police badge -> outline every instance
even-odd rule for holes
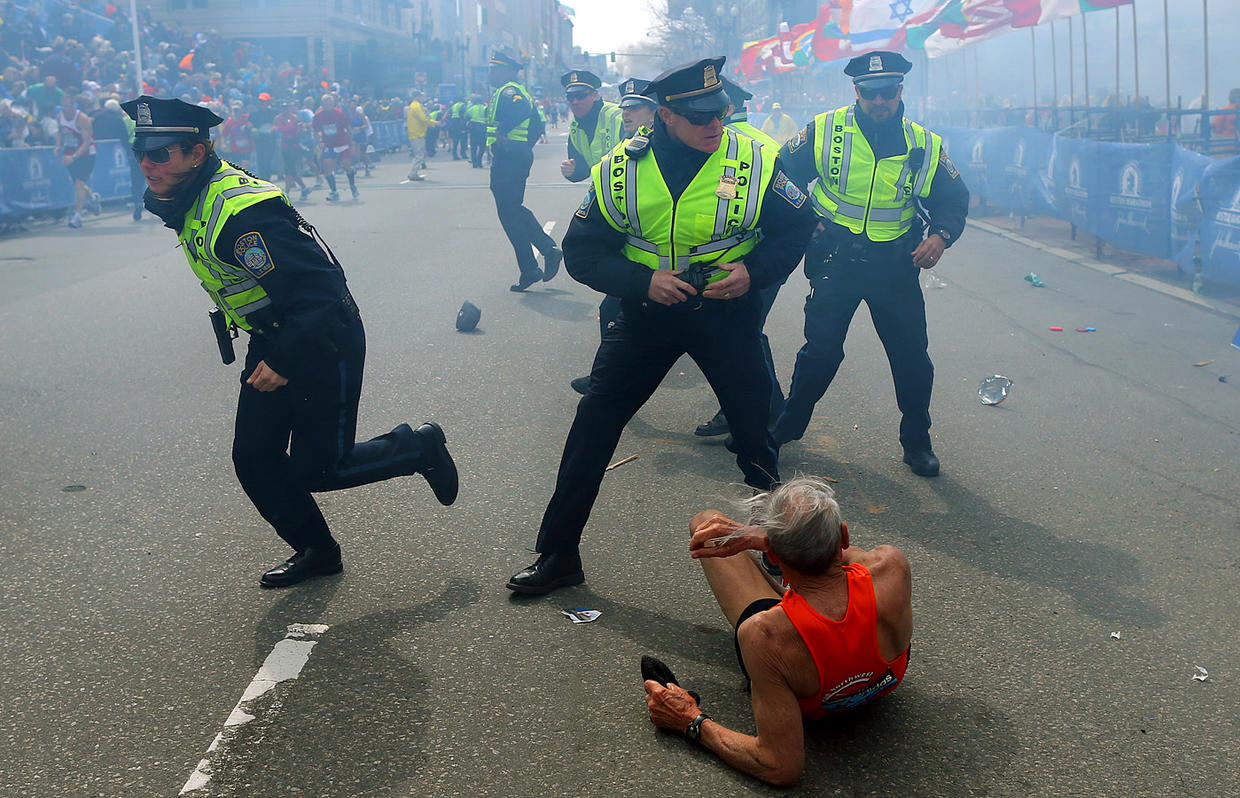
[[[739,181],[733,176],[725,175],[720,177],[719,183],[715,193],[720,199],[729,200],[735,199],[738,193],[736,187]]]

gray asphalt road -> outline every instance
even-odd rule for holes
[[[567,381],[587,372],[597,341],[596,294],[564,275],[519,297],[507,289],[517,274],[481,171],[437,158],[426,184],[400,185],[404,161],[383,162],[356,202],[301,204],[343,261],[369,331],[369,363],[358,433],[376,435],[399,421],[439,420],[462,469],[458,505],[441,509],[418,477],[321,497],[346,554],[346,573],[285,591],[260,591],[256,577],[287,554],[238,489],[228,458],[238,369],[219,365],[205,313],[208,307],[169,231],[119,215],[0,241],[0,407],[0,675],[0,794],[7,796],[176,796],[205,757],[211,764],[202,796],[675,796],[775,794],[677,737],[655,732],[647,720],[637,668],[642,653],[661,655],[721,723],[751,732],[752,718],[732,654],[730,633],[687,549],[687,518],[738,495],[739,474],[722,445],[690,434],[716,407],[700,372],[685,359],[626,431],[616,455],[639,458],[609,474],[584,539],[587,584],[542,599],[513,600],[502,582],[533,559],[530,552],[576,402]],[[1237,465],[1240,461],[1240,352],[1228,346],[1238,322],[974,229],[938,268],[948,287],[926,291],[937,383],[933,431],[944,474],[923,481],[901,464],[889,370],[865,312],[855,319],[844,365],[804,440],[785,447],[780,468],[834,477],[856,545],[896,544],[914,567],[915,636],[907,682],[878,707],[807,734],[808,764],[797,795],[1228,796],[1240,781]],[[527,203],[561,235],[583,192],[558,178],[563,137],[539,148]],[[798,345],[805,280],[798,273],[785,288],[768,324],[785,388]],[[998,408],[979,404],[977,382],[995,371],[1015,379],[1012,396]],[[465,298],[483,308],[479,332],[457,334],[452,319]],[[561,607],[599,608],[597,623],[570,625]],[[254,720],[225,727],[246,689],[263,694],[241,707]],[[1048,287],[1036,290],[1020,278],[1038,271]]]

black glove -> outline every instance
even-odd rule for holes
[[[670,684],[680,686],[673,673],[665,663],[654,657],[644,654],[641,659],[641,670],[643,681],[652,680],[666,687]],[[700,707],[701,699],[697,692],[689,690],[688,693]]]

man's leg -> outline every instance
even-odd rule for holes
[[[775,425],[774,436],[777,443],[800,439],[806,430],[816,404],[827,390],[844,358],[843,346],[849,325],[861,299],[859,291],[852,281],[832,276],[813,280],[806,302],[804,331],[806,342],[798,353],[791,385],[784,410]]]
[[[744,475],[746,484],[761,490],[771,489],[779,480],[777,451],[768,431],[769,381],[763,359],[757,326],[758,308],[752,305],[736,307],[730,311],[725,307],[703,308],[695,320],[696,332],[690,335],[689,353],[711,385],[729,422],[737,464]]]
[[[591,391],[581,399],[567,439],[557,477],[556,489],[543,517],[536,546],[538,552],[576,552],[582,531],[587,521],[608,464],[626,424],[654,392],[683,350],[656,333],[661,326],[644,319],[632,324],[623,317],[600,344],[591,373]]]
[[[522,157],[519,151],[514,153],[506,149],[495,155],[490,174],[490,186],[495,202],[500,223],[514,250],[520,274],[518,285],[522,290],[542,278],[542,273],[538,266],[532,249],[529,219],[533,216],[522,204],[529,167],[529,160]]]
[[[908,273],[884,285],[881,296],[868,296],[867,301],[875,327],[887,353],[891,368],[897,401],[902,417],[900,428],[900,441],[906,452],[923,452],[932,450],[929,430],[931,423],[929,410],[933,379],[933,365],[929,356],[924,300],[916,270],[910,268]]]

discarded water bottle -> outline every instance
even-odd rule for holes
[[[923,282],[923,287],[929,289],[940,289],[948,287],[948,283],[931,270],[927,270]]]
[[[1030,282],[1032,286],[1037,288],[1044,287],[1043,279],[1035,273],[1031,272],[1024,277],[1025,281]]]
[[[1014,381],[1002,375],[996,374],[982,380],[978,389],[978,394],[983,405],[999,405],[1007,396]]]

